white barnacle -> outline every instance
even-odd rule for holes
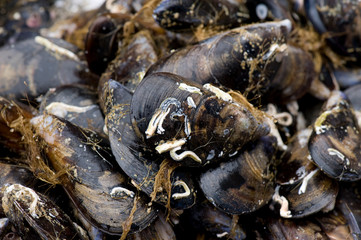
[[[257,5],[256,8],[256,13],[257,17],[261,20],[264,20],[267,16],[268,12],[268,8],[265,4],[261,3]]]
[[[30,188],[28,188],[19,184],[14,184],[8,187],[7,187],[4,193],[4,198],[10,198],[8,197],[11,193],[15,198],[14,200],[20,201],[24,201],[26,198],[26,201],[30,201],[30,203],[28,209],[30,215],[34,218],[38,218],[40,217],[37,212],[39,212],[39,206],[43,205],[44,204],[41,200],[39,196],[35,191]]]
[[[177,99],[173,98],[166,98],[160,105],[160,106],[153,115],[151,119],[145,132],[146,136],[146,138],[151,138],[154,134],[156,130],[158,134],[163,134],[165,130],[162,125],[167,115],[169,114],[171,105],[175,105],[176,109],[176,112],[171,116],[176,115],[182,115],[181,104]]]
[[[115,199],[124,197],[124,193],[125,194],[130,197],[133,198],[135,195],[136,194],[132,191],[122,187],[115,187],[111,190],[110,195],[111,197]]]
[[[187,102],[189,107],[196,108],[196,105],[192,97],[190,96],[187,97]]]
[[[291,218],[292,216],[291,211],[289,209],[289,205],[288,201],[284,196],[280,196],[279,194],[279,190],[280,186],[277,186],[275,190],[275,192],[272,197],[273,201],[274,201],[280,204],[281,205],[280,212],[280,216],[286,218]]]
[[[192,93],[196,93],[202,95],[202,93],[200,89],[196,87],[192,86],[190,86],[184,83],[180,83],[178,88],[182,90],[188,91],[188,92]]]
[[[62,55],[68,57],[68,58],[76,61],[80,61],[77,55],[71,51],[67,49],[61,47],[53,43],[47,39],[43,37],[39,36],[36,36],[34,40],[35,40],[35,42],[43,46],[47,49],[60,55]]]
[[[307,188],[308,182],[318,171],[320,169],[315,169],[303,178],[302,183],[299,189],[298,193],[299,195],[305,193]]]
[[[68,112],[83,113],[88,111],[97,106],[95,105],[91,105],[83,107],[75,106],[60,102],[53,102],[51,103],[44,109],[48,112],[46,113],[52,114],[59,117],[64,118],[67,114]]]
[[[225,101],[231,102],[233,99],[230,94],[229,94],[218,88],[212,85],[207,83],[208,84],[204,84],[203,87],[209,91],[213,92],[216,96],[216,97]]]
[[[187,142],[186,141],[185,139],[181,139],[177,140],[174,140],[168,141],[164,143],[159,145],[155,148],[157,152],[161,154],[162,153],[169,151],[171,156],[173,160],[177,161],[181,161],[182,160],[186,157],[189,157],[196,161],[200,163],[202,163],[201,159],[192,151],[185,151],[180,154],[177,154],[176,151],[180,150],[182,145],[183,145]]]
[[[323,123],[326,119],[332,112],[330,111],[324,111],[316,120],[314,126],[315,131],[317,135],[326,132],[329,128],[329,126],[325,125],[323,125]]]
[[[268,52],[263,55],[263,60],[266,60],[276,52],[284,52],[287,48],[287,44],[277,45],[279,44],[275,43],[271,45]]]
[[[190,157],[191,158],[197,162],[202,163],[202,160],[192,151],[185,151],[180,154],[178,154],[175,152],[181,149],[181,147],[177,147],[170,150],[170,156],[171,156],[173,160],[177,161],[181,161],[182,160],[186,157]]]
[[[189,120],[186,114],[184,119],[185,123],[185,126],[184,124],[185,129],[184,130],[187,136],[188,137],[191,133],[191,128]]]
[[[188,186],[184,181],[180,180],[179,180],[175,182],[173,186],[182,186],[184,190],[184,192],[182,193],[176,193],[172,194],[172,198],[176,200],[183,198],[184,198],[188,197],[191,193],[191,192]]]
[[[327,150],[329,155],[333,156],[337,156],[339,158],[343,161],[346,161],[346,164],[349,165],[349,161],[342,153],[337,150],[333,148],[328,148]]]
[[[162,153],[169,151],[177,147],[179,147],[185,144],[186,142],[186,140],[184,139],[180,139],[178,140],[174,140],[168,141],[164,143],[159,145],[155,148],[157,152],[161,154]]]
[[[216,234],[217,238],[222,238],[228,235],[230,233],[226,232],[222,232],[224,233],[220,233]]]

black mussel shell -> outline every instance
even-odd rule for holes
[[[313,162],[309,160],[309,153],[307,144],[308,139],[312,132],[312,129],[304,129],[296,134],[290,141],[287,151],[282,155],[281,162],[277,168],[277,182],[280,186],[276,194],[279,194],[285,198],[280,204],[284,205],[284,201],[288,200],[288,209],[283,209],[281,205],[280,214],[282,217],[295,218],[301,218],[315,213],[321,211],[328,211],[333,209],[339,189],[337,182],[321,172]],[[279,200],[276,196],[274,196],[274,200]],[[287,211],[290,211],[288,215]]]
[[[265,216],[263,217],[258,217],[257,220],[259,226],[257,228],[257,236],[261,236],[261,239],[277,240],[280,239],[289,240],[302,239],[313,240],[318,239],[316,240],[328,239],[326,235],[323,231],[321,227],[312,219],[292,219],[276,218],[269,216]]]
[[[85,43],[85,56],[90,70],[95,73],[99,75],[105,70],[108,64],[116,55],[118,47],[118,38],[121,33],[120,32],[122,24],[129,18],[124,15],[124,19],[114,19],[114,17],[110,15],[101,15],[94,20],[90,26],[86,36]],[[122,20],[119,23],[118,20]]]
[[[157,154],[144,144],[134,131],[130,119],[130,105],[132,94],[121,84],[110,79],[104,86],[104,94],[101,98],[105,100],[106,120],[106,124],[108,131],[109,138],[113,153],[119,165],[123,170],[133,181],[133,183],[150,197],[155,190],[156,196],[154,200],[164,205],[168,203],[168,194],[161,191],[158,193],[158,187],[155,183],[156,179],[161,178],[159,182],[170,181],[171,186],[170,193],[170,207],[177,209],[185,209],[191,207],[195,202],[195,189],[193,181],[187,169],[178,168],[176,163],[171,163],[163,168],[161,163],[164,158]],[[169,173],[170,179],[167,179]],[[172,170],[168,169],[169,166]]]
[[[274,174],[272,170],[274,162],[274,156],[276,148],[276,139],[270,136],[266,136],[259,139],[256,143],[250,144],[245,147],[243,152],[216,167],[203,172],[200,176],[200,187],[208,200],[214,205],[220,209],[230,214],[242,214],[252,212],[266,205],[272,197],[274,190]]]
[[[306,13],[313,26],[320,34],[324,34],[328,42],[335,52],[342,55],[354,57],[359,60],[361,56],[359,49],[360,47],[359,20],[360,22],[361,7],[360,2],[356,0],[346,1],[324,0],[305,0],[304,4]]]
[[[132,92],[143,78],[148,68],[157,61],[158,57],[157,56],[156,47],[151,35],[150,31],[142,30],[144,31],[137,32],[132,38],[127,45],[121,47],[113,61],[109,63],[106,70],[101,76],[100,82],[97,88],[101,88],[109,79],[112,79],[119,82]]]
[[[22,235],[26,235],[29,230],[24,225],[23,221],[26,221],[39,235],[43,239],[69,239],[80,238],[77,227],[67,215],[63,212],[61,208],[54,204],[50,199],[28,187],[25,187],[19,184],[13,184],[7,186],[4,191],[4,195],[2,199],[2,205],[5,211],[6,216],[15,224]]]
[[[349,100],[354,110],[358,112],[361,111],[361,84],[357,84],[357,85],[347,88],[344,92]]]
[[[316,120],[313,126],[313,131],[308,144],[310,154],[312,159],[321,170],[331,177],[343,181],[358,181],[361,177],[361,166],[360,162],[361,156],[360,128],[357,123],[354,113],[350,106],[345,94],[339,91],[334,91],[324,106],[323,111]]]
[[[234,216],[227,214],[213,206],[209,201],[202,201],[190,209],[184,212],[181,216],[181,220],[183,223],[183,227],[191,229],[191,231],[187,231],[183,233],[188,239],[193,235],[197,234],[204,233],[205,239],[212,238],[224,238],[238,240],[246,238],[246,232],[238,222],[237,224],[238,216]]]
[[[47,92],[51,88],[57,87],[61,85],[79,83],[89,84],[94,83],[82,75],[87,68],[85,64],[80,61],[75,53],[65,48],[53,43],[48,39],[39,36],[34,39],[29,39],[15,44],[11,46],[5,46],[0,49],[0,79],[0,95],[8,98],[21,100],[28,99],[32,100],[36,97]]]
[[[60,180],[63,187],[67,194],[83,217],[93,225],[102,231],[107,233],[120,235],[124,231],[123,226],[127,221],[131,221],[130,231],[134,232],[142,230],[156,218],[156,211],[153,207],[149,207],[145,196],[138,194],[136,190],[129,185],[128,179],[117,166],[110,149],[108,141],[95,133],[81,128],[66,121],[51,115],[41,115],[32,119],[31,122],[39,135],[43,138],[47,145],[46,153],[51,164],[57,173],[64,172]],[[132,213],[133,207],[137,209]],[[129,220],[131,214],[133,219]]]
[[[145,77],[137,88],[133,96],[131,104],[131,119],[134,130],[148,145],[159,153],[164,153],[172,159],[188,166],[198,166],[224,159],[238,151],[245,143],[255,140],[264,135],[268,134],[269,130],[264,113],[255,108],[243,98],[244,102],[237,101],[229,94],[211,85],[202,86],[179,76],[169,73],[155,73]]]
[[[285,46],[286,38],[292,27],[290,20],[284,20],[279,22],[270,22],[257,24],[253,24],[233,29],[216,35],[197,44],[180,49],[161,59],[148,70],[147,75],[156,72],[170,72],[192,80],[201,84],[211,83],[220,84],[227,87],[247,93],[251,92],[255,95],[264,92],[268,87],[269,83],[276,73],[280,63],[276,61],[275,54],[281,51]]]
[[[244,3],[235,1],[225,0],[200,0],[196,1],[190,0],[162,0],[154,11],[154,18],[160,26],[168,30],[177,31],[189,31],[199,26],[205,27],[222,28],[239,26],[242,23],[249,23],[249,13]]]
[[[52,114],[69,121],[73,124],[77,125],[83,128],[89,129],[100,134],[103,132],[104,122],[104,118],[97,102],[97,94],[93,89],[86,85],[67,85],[56,88],[50,89],[43,97],[39,108],[39,112],[42,113]]]

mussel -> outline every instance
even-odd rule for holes
[[[227,157],[234,155],[240,150],[245,143],[255,140],[269,132],[269,127],[264,120],[266,116],[260,111],[252,106],[242,95],[238,94],[238,99],[234,98],[228,93],[209,84],[201,85],[171,73],[155,73],[145,77],[135,90],[131,104],[131,121],[135,131],[148,145],[159,153],[168,153],[173,160],[192,166],[203,165]]]
[[[147,202],[138,195],[136,190],[131,188],[128,184],[127,178],[117,169],[107,140],[94,133],[76,126],[65,120],[63,120],[51,115],[41,115],[32,119],[31,121],[38,134],[44,139],[48,146],[46,150],[47,155],[52,165],[56,172],[63,172],[60,180],[68,196],[87,221],[104,232],[121,235],[124,231],[130,231],[134,232],[144,229],[156,216],[156,210],[147,206]],[[129,229],[125,229],[129,224]]]
[[[200,187],[208,200],[215,206],[225,212],[231,214],[243,214],[255,211],[266,205],[271,200],[274,189],[274,175],[272,171],[274,166],[274,156],[276,148],[276,139],[270,136],[266,136],[261,138],[256,142],[252,144],[248,144],[243,152],[216,167],[203,172],[200,176]]]
[[[360,161],[361,157],[360,140],[360,128],[356,120],[354,113],[346,96],[343,92],[338,91],[334,91],[323,107],[322,112],[313,125],[313,131],[308,144],[311,158],[321,170],[331,177],[343,181],[356,181],[360,179],[361,166]]]
[[[131,124],[130,111],[130,106],[132,95],[125,87],[116,81],[110,80],[104,86],[104,96],[100,97],[105,101],[106,126],[108,130],[108,134],[113,153],[119,165],[128,176],[132,179],[132,183],[148,195],[155,201],[176,209],[183,209],[191,207],[195,202],[195,189],[194,184],[187,169],[179,168],[178,164],[167,160],[157,154],[140,139],[138,137]]]
[[[5,213],[14,224],[18,227],[18,231],[26,238],[30,236],[26,235],[29,230],[28,226],[25,225],[25,221],[37,232],[42,239],[74,239],[72,238],[84,239],[78,231],[78,226],[74,224],[70,218],[61,209],[45,196],[37,192],[30,188],[23,186],[20,184],[13,184],[7,186],[4,190],[4,195],[2,199],[2,205]]]
[[[308,139],[312,132],[312,129],[307,128],[294,135],[289,144],[286,152],[282,155],[281,162],[278,166],[278,172],[276,180],[278,184],[276,192],[272,199],[281,205],[280,212],[281,217],[290,218],[299,218],[311,215],[321,211],[327,212],[333,209],[336,201],[336,197],[339,189],[336,180],[330,178],[318,169],[318,168],[313,162],[309,160]],[[288,204],[288,208],[284,207]]]

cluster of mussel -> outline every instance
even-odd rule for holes
[[[359,193],[361,173],[361,65],[361,1],[307,0],[303,1],[245,0],[163,0],[135,1],[107,0],[100,8],[58,20],[53,13],[52,1],[5,1],[0,4],[1,39],[0,58],[0,200],[0,239],[241,239],[361,239],[361,197]]]

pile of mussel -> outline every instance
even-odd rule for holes
[[[361,27],[361,1],[303,0],[200,0],[196,1],[182,0],[107,0],[97,9],[62,18],[56,1],[18,1],[0,3],[0,128],[0,239],[306,239],[361,239]]]

